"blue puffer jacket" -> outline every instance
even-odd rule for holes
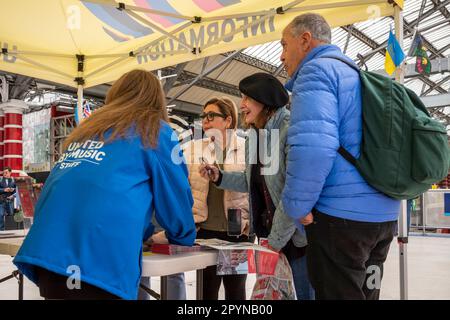
[[[312,50],[302,62],[293,76],[285,86],[292,94],[291,122],[288,132],[288,143],[290,147],[287,166],[287,177],[282,199],[285,211],[292,217],[298,220],[306,215],[314,208],[329,215],[350,220],[369,222],[397,221],[400,202],[386,196],[369,186],[354,167],[336,152],[340,144],[358,159],[362,135],[361,84],[357,73],[341,61],[320,57],[333,56],[348,59],[336,45],[323,45]]]

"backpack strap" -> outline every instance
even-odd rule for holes
[[[340,146],[338,150],[338,153],[345,159],[354,166],[356,167],[356,158],[345,149],[344,147]]]
[[[319,58],[325,58],[337,60],[342,62],[346,64],[353,69],[359,73],[361,71],[359,67],[345,59],[341,57],[333,56],[322,56]]]

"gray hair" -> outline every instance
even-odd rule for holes
[[[289,25],[291,34],[295,37],[301,34],[306,31],[310,32],[312,34],[312,38],[329,44],[331,43],[331,29],[329,25],[325,19],[321,15],[313,13],[308,13],[297,16]]]

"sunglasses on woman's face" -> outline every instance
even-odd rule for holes
[[[205,119],[205,118],[209,121],[213,121],[215,117],[220,117],[224,119],[225,119],[228,117],[220,113],[212,112],[206,112],[208,113],[203,113],[199,116],[203,119]]]

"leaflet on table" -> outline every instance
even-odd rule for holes
[[[192,246],[184,246],[172,244],[165,244],[153,243],[150,248],[151,248],[151,252],[156,253],[170,255],[174,255],[184,253],[194,252],[198,252],[201,250],[201,246],[196,245]]]
[[[251,269],[250,265],[254,265],[254,264],[251,258],[249,259],[253,250],[243,250],[228,249],[224,250],[218,250],[217,267],[217,275],[228,275],[245,274],[255,272],[255,271]]]
[[[213,238],[215,239],[198,239],[194,242],[201,246],[208,247],[219,250],[254,250],[272,253],[274,253],[274,251],[260,245],[248,242],[230,242]]]
[[[217,275],[227,275],[240,274],[255,273],[259,275],[273,275],[275,271],[278,262],[279,254],[273,251],[269,252],[250,249],[239,250],[237,249],[227,249],[225,250],[218,250],[217,267]]]
[[[252,273],[270,275],[274,274],[278,259],[278,253],[271,250],[263,246],[248,242],[235,243],[217,239],[197,239],[195,243],[203,247],[218,250],[217,267],[217,275],[224,275],[243,274]]]

